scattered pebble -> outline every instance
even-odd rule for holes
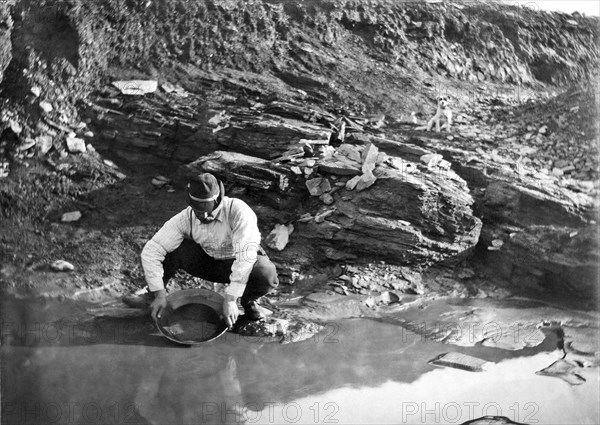
[[[4,178],[8,177],[9,173],[9,163],[5,161],[0,161],[0,178]]]
[[[66,139],[67,147],[70,153],[81,153],[86,152],[86,148],[85,141],[82,139],[75,137],[67,137]]]
[[[39,148],[40,153],[43,155],[45,154],[52,148],[53,144],[53,140],[52,136],[48,135],[42,135],[37,137],[36,142]]]
[[[481,372],[487,369],[492,362],[489,362],[475,357],[460,353],[449,352],[451,353],[442,354],[428,363],[435,365],[455,368],[473,372]]]
[[[504,243],[503,240],[499,239],[495,239],[491,242],[492,244],[492,246],[498,248],[502,247]]]
[[[79,211],[71,211],[73,212],[69,212],[62,214],[61,219],[62,222],[75,222],[81,219],[83,214]]]
[[[116,81],[112,83],[113,86],[120,90],[122,94],[129,95],[143,95],[157,91],[158,84],[156,80],[130,80],[128,81]]]
[[[75,268],[72,264],[64,260],[57,260],[52,263],[51,263],[50,267],[55,271],[59,272],[66,271],[73,271]]]
[[[152,184],[157,187],[162,187],[169,183],[170,181],[168,178],[161,175],[159,175],[152,179]]]
[[[21,133],[23,129],[21,125],[18,122],[18,121],[11,119],[9,122],[10,127],[13,132],[18,135],[19,134]]]
[[[319,197],[322,202],[327,205],[330,205],[334,203],[334,199],[329,193],[325,193]]]
[[[295,227],[291,224],[287,225],[281,224],[277,224],[274,228],[265,239],[266,245],[270,248],[278,251],[282,251],[286,246],[289,240],[289,236],[293,233]]]
[[[28,138],[18,147],[19,152],[20,151],[25,151],[36,145],[36,141],[34,139]]]
[[[296,221],[301,222],[309,222],[313,220],[313,216],[309,213],[305,213]]]
[[[47,113],[49,113],[53,111],[53,107],[49,102],[43,101],[39,103],[39,105],[42,110]]]

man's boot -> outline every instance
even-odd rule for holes
[[[148,309],[155,298],[153,293],[148,291],[148,292],[138,295],[134,294],[128,295],[122,297],[122,301],[128,306],[133,308],[144,309]]]
[[[257,321],[265,318],[265,314],[262,312],[260,307],[258,303],[258,298],[248,298],[242,297],[240,301],[241,305],[244,310],[245,316],[248,320]]]

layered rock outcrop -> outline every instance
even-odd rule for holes
[[[201,172],[211,172],[227,182],[237,190],[244,187],[245,196],[253,200],[260,211],[266,206],[272,209],[271,218],[282,223],[294,223],[295,231],[285,252],[275,255],[286,261],[302,265],[314,264],[322,261],[361,260],[377,259],[405,265],[426,266],[468,252],[478,241],[481,221],[473,215],[471,206],[473,202],[465,181],[451,170],[429,167],[397,154],[404,149],[406,153],[418,149],[388,139],[381,149],[369,141],[365,144],[344,143],[335,148],[329,145],[318,154],[306,154],[302,151],[294,157],[286,156],[273,160],[263,159],[233,152],[218,151],[198,159],[180,169],[180,177],[192,177]],[[236,141],[244,152],[252,150],[252,142],[239,137]],[[291,150],[287,142],[272,150],[282,152]],[[385,153],[385,146],[396,146],[396,152]],[[260,138],[261,132],[254,136]]]
[[[479,256],[496,278],[512,283],[514,287],[552,292],[573,292],[595,296],[597,289],[599,254],[597,219],[598,213],[598,202],[583,186],[568,186],[556,176],[534,172],[518,163],[511,162],[500,156],[468,152],[439,140],[420,137],[425,146],[435,146],[453,165],[459,175],[467,181],[474,195],[476,215],[484,220],[479,245]]]

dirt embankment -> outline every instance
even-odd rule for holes
[[[319,91],[326,106],[365,108],[371,112],[409,111],[421,102],[419,93],[422,81],[442,77],[474,84],[489,80],[498,83],[534,85],[543,82],[561,85],[588,77],[595,70],[598,57],[598,19],[554,13],[542,13],[525,8],[466,2],[429,4],[418,2],[407,4],[386,0],[370,2],[332,0],[320,1],[136,1],[107,0],[102,2],[22,0],[13,5],[12,52],[13,60],[6,74],[5,93],[24,97],[32,85],[40,85],[47,101],[68,103],[82,97],[99,82],[99,77],[125,72],[152,77],[164,75],[164,70],[188,65],[206,70],[224,67],[260,73],[272,73],[297,89]],[[0,27],[0,38],[11,33],[9,18]],[[0,65],[11,57],[0,52]],[[409,97],[416,97],[414,106]]]

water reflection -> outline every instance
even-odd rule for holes
[[[131,321],[102,319],[96,323],[96,332],[77,338],[48,341],[42,338],[33,343],[16,339],[2,347],[2,375],[3,389],[10,384],[10,391],[3,391],[2,423],[74,423],[199,424],[222,423],[414,423],[431,422],[437,413],[442,423],[457,423],[468,419],[469,409],[482,409],[486,403],[498,403],[502,414],[522,421],[537,406],[536,418],[578,418],[583,424],[599,415],[591,399],[598,396],[597,369],[590,369],[588,383],[578,388],[571,388],[563,381],[533,374],[557,358],[556,341],[550,338],[538,347],[520,353],[483,347],[457,347],[427,341],[399,326],[367,320],[346,320],[328,327],[322,334],[301,343],[282,345],[264,340],[229,334],[209,343],[189,348],[174,345],[160,337],[144,317]],[[463,352],[488,360],[500,362],[489,372],[475,373],[431,366],[427,361],[447,351]],[[128,322],[126,331],[114,329]],[[491,406],[486,413],[496,414]],[[457,417],[456,404],[462,409]],[[423,421],[422,412],[429,412]]]
[[[235,407],[245,405],[244,397],[240,383],[236,361],[233,355],[225,355],[212,359],[206,357],[206,353],[198,351],[175,367],[158,368],[142,377],[138,386],[134,401],[140,416],[153,424],[185,424],[200,423],[204,424],[223,423],[243,423],[244,419],[240,410]]]
[[[539,376],[534,373],[563,355],[555,351],[542,353],[527,357],[507,359],[493,366],[486,373],[473,373],[447,368],[436,369],[425,373],[412,383],[389,381],[377,387],[349,388],[336,389],[319,395],[297,399],[291,403],[279,405],[270,412],[266,409],[255,417],[262,418],[255,423],[291,423],[296,412],[303,413],[295,423],[316,423],[369,424],[443,424],[462,423],[485,415],[504,416],[521,423],[564,424],[600,424],[598,368],[591,368],[584,371],[587,381],[585,385],[573,387],[558,379]]]

